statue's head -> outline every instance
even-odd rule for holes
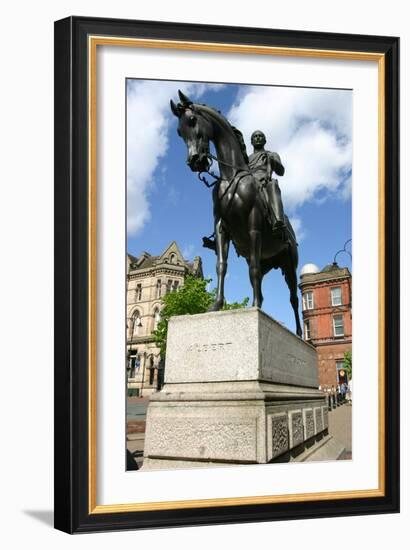
[[[180,103],[176,104],[171,99],[170,103],[172,112],[178,119],[178,127],[177,131],[179,135],[186,143],[188,151],[187,163],[191,170],[197,172],[206,171],[209,167],[209,142],[212,137],[213,130],[212,125],[208,119],[199,111],[199,106],[195,105],[189,98],[179,91]]]
[[[255,147],[263,147],[266,143],[266,138],[265,134],[261,131],[257,130],[252,133],[251,138],[251,144]]]

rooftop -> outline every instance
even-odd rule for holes
[[[300,284],[304,284],[308,283],[343,278],[347,277],[351,278],[351,273],[347,267],[341,267],[335,262],[327,265],[320,271],[316,273],[310,272],[305,273],[301,272],[300,279]]]
[[[128,273],[154,268],[160,265],[169,264],[170,267],[177,266],[186,268],[190,272],[198,276],[203,276],[202,271],[202,261],[200,257],[196,256],[193,261],[189,261],[184,258],[176,242],[172,241],[160,255],[154,256],[145,251],[143,252],[137,257],[129,253],[127,254],[128,260]]]

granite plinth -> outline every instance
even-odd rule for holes
[[[266,463],[276,461],[283,455],[302,452],[327,432],[327,407],[324,396],[318,389],[317,361],[315,349],[256,308],[238,310],[172,318],[169,326],[165,372],[165,384],[162,390],[151,396],[147,414],[143,469],[160,468],[162,463],[165,469],[209,465]]]
[[[290,384],[314,388],[318,388],[318,378],[316,350],[280,324],[257,308],[250,308],[209,313],[199,315],[174,317],[170,321],[168,329],[167,352],[165,374],[165,383],[210,382],[250,380],[264,380],[281,384]]]

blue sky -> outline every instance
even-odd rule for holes
[[[195,102],[206,103],[217,108],[244,133],[248,153],[252,152],[249,135],[256,129],[264,131],[267,137],[266,149],[278,152],[285,167],[285,176],[278,178],[286,213],[291,219],[299,240],[299,270],[306,263],[315,263],[321,268],[332,262],[335,254],[351,236],[351,175],[352,91],[240,85],[231,84],[219,85],[199,83],[127,80],[127,183],[128,251],[137,256],[144,250],[154,255],[160,254],[172,240],[176,241],[185,257],[190,260],[197,255],[202,257],[205,276],[216,281],[214,252],[202,247],[202,237],[213,233],[213,225],[211,192],[186,165],[186,145],[176,132],[177,120],[170,111],[169,100],[177,101],[179,88]],[[293,331],[294,321],[286,284],[280,272],[272,270],[263,281],[264,310]],[[238,258],[231,246],[226,283],[226,299],[231,302],[251,295],[247,264],[243,258]],[[342,253],[338,258],[338,264],[351,268],[350,257]]]

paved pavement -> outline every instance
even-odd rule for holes
[[[127,400],[127,449],[131,452],[139,467],[142,465],[145,433],[145,426],[146,412],[148,405],[149,397],[129,397]]]
[[[142,466],[142,457],[144,445],[146,411],[148,406],[149,398],[147,397],[140,398],[136,397],[128,398],[127,409],[127,448],[133,455],[139,466]],[[346,450],[343,459],[347,460],[352,458],[352,405],[344,404],[329,412],[329,433],[344,446]]]
[[[344,446],[346,450],[343,458],[347,460],[352,458],[352,406],[348,404],[343,404],[329,412],[329,433]]]
[[[146,412],[148,406],[149,398],[145,396],[141,398],[137,397],[132,397],[127,399],[127,421],[132,420],[145,420]]]

